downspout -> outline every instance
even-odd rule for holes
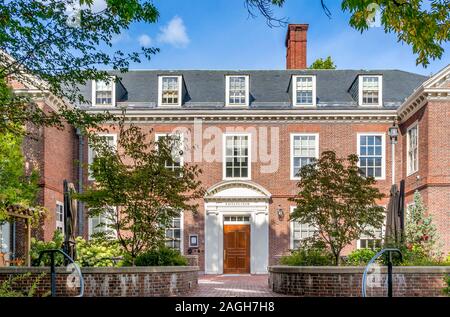
[[[78,137],[79,144],[78,155],[78,193],[82,193],[83,191],[83,158],[84,144],[83,135],[80,129],[78,128],[77,127],[76,133]],[[84,230],[84,204],[79,200],[77,201],[78,215],[78,235],[83,236]]]

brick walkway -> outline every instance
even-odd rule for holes
[[[268,285],[268,275],[200,275],[198,281],[198,288],[190,293],[188,296],[193,297],[280,297],[284,295],[278,294],[271,291]]]

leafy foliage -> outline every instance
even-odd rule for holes
[[[31,248],[30,252],[31,262],[32,266],[39,266],[41,265],[46,266],[50,266],[51,260],[48,254],[43,255],[41,263],[38,263],[39,257],[40,252],[43,251],[53,249],[62,249],[63,244],[64,240],[64,235],[59,230],[55,230],[53,237],[51,241],[42,241],[35,238],[31,238]],[[55,256],[55,265],[59,266],[63,265],[64,261],[64,256],[58,252]]]
[[[359,31],[364,32],[369,28],[375,14],[373,4],[378,5],[381,25],[386,33],[395,33],[399,42],[405,43],[411,46],[414,53],[418,55],[416,63],[425,66],[429,65],[430,59],[440,59],[444,51],[443,44],[450,40],[450,0],[429,1],[423,0],[342,0],[341,5],[343,11],[351,14],[349,25]],[[279,7],[285,4],[286,0],[244,0],[251,15],[255,17],[255,10],[260,12],[262,16],[266,18],[269,25],[284,25],[287,20],[278,18],[272,13],[271,6]],[[320,4],[324,10],[325,14],[331,18],[332,13],[326,5],[327,0],[321,0]]]
[[[125,252],[133,261],[141,252],[159,247],[164,240],[165,230],[174,217],[179,217],[180,211],[189,212],[196,212],[198,204],[191,202],[203,196],[204,191],[197,178],[202,171],[195,165],[185,164],[174,170],[166,168],[166,164],[171,165],[174,161],[173,152],[176,145],[176,140],[163,138],[156,142],[152,141],[151,134],[144,134],[139,127],[131,125],[125,127],[123,119],[119,124],[117,148],[107,144],[103,138],[91,134],[90,143],[96,154],[94,161],[90,167],[95,183],[76,197],[88,204],[90,216],[103,215],[107,220],[105,224],[110,230],[116,231],[118,240]],[[112,207],[117,207],[118,212],[111,212]]]
[[[384,219],[383,208],[377,205],[377,201],[384,196],[375,186],[375,178],[362,176],[357,163],[359,158],[355,155],[351,155],[346,159],[337,158],[335,153],[331,151],[322,152],[321,157],[312,163],[303,167],[299,172],[300,179],[298,183],[299,192],[293,200],[297,205],[290,218],[303,223],[307,223],[316,228],[320,238],[329,247],[335,258],[335,264],[339,264],[342,249],[363,234],[370,236],[375,235],[371,229],[381,227]]]
[[[83,267],[105,267],[120,266],[120,258],[122,255],[122,251],[119,244],[115,241],[110,241],[102,239],[94,239],[87,241],[80,237],[76,237],[77,264]]]
[[[39,284],[45,276],[46,274],[45,272],[36,277],[31,284],[29,288],[24,290],[19,288],[22,283],[21,281],[30,279],[31,274],[30,272],[22,275],[15,276],[8,279],[0,283],[0,297],[37,297],[37,289]],[[49,295],[49,291],[46,293],[41,296],[45,297]]]
[[[348,254],[346,261],[346,265],[358,266],[365,265],[374,257],[377,251],[370,249],[365,248],[361,249],[357,249]]]
[[[432,215],[425,216],[426,212],[426,208],[420,194],[417,190],[414,194],[414,203],[408,211],[406,219],[405,234],[406,245],[411,249],[413,247],[420,248],[427,257],[440,257],[441,255],[438,249],[437,243],[438,237],[436,226],[432,222]]]
[[[24,170],[25,162],[22,152],[22,145],[23,137],[11,133],[0,133],[0,223],[8,218],[6,213],[8,206],[18,205],[24,208],[28,208],[35,207],[35,218],[39,217],[40,212],[44,209],[36,206],[35,201],[38,189],[38,185],[39,175],[37,171],[33,170],[28,173]]]
[[[166,247],[159,247],[161,248],[154,249],[143,253],[138,256],[135,261],[135,266],[187,266],[188,262],[186,258],[182,256],[178,250],[173,249]]]
[[[310,69],[336,69],[336,65],[334,63],[331,58],[331,56],[328,56],[326,59],[320,58],[313,62],[309,68]]]
[[[103,80],[108,78],[108,73],[104,70],[105,66],[121,72],[127,71],[131,61],[137,63],[143,59],[149,59],[154,54],[158,52],[157,48],[141,48],[140,51],[125,53],[119,50],[112,51],[111,47],[113,39],[135,22],[155,23],[160,15],[151,1],[131,0],[127,1],[107,0],[105,8],[99,10],[95,8],[93,0],[17,0],[3,2],[0,6],[0,92],[0,116],[9,119],[0,121],[0,133],[7,132],[20,133],[24,130],[16,130],[17,124],[33,123],[37,125],[64,127],[65,121],[77,127],[97,127],[99,123],[112,118],[109,114],[89,114],[68,104],[78,102],[87,102],[80,92],[80,86],[85,84],[90,80]],[[45,98],[51,95],[58,97],[62,103],[58,112],[45,112],[37,106],[28,94],[11,93],[6,82],[17,82],[41,91]]]
[[[299,249],[292,251],[290,255],[284,256],[280,259],[280,264],[292,266],[325,266],[333,264],[333,256],[326,247],[326,246],[321,243],[313,242],[307,242],[299,247]]]
[[[444,282],[445,282],[447,286],[443,289],[443,293],[448,296],[450,296],[450,274],[446,274],[444,278]]]

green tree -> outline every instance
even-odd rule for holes
[[[428,65],[431,59],[441,58],[444,51],[443,44],[450,40],[450,0],[429,1],[423,0],[341,0],[342,11],[347,12],[351,14],[349,22],[350,26],[359,31],[363,32],[370,28],[376,17],[377,9],[379,13],[380,25],[386,33],[395,33],[399,42],[406,43],[412,47],[413,53],[417,55],[416,63],[424,66]],[[277,18],[274,14],[272,8],[282,6],[288,1],[284,0],[244,0],[251,16],[256,16],[255,12],[258,12],[267,19],[269,25],[274,26],[287,24],[286,18]],[[326,5],[327,0],[321,0],[319,5],[321,5],[326,15],[331,18],[331,12]]]
[[[426,216],[426,208],[424,204],[420,193],[417,190],[414,194],[414,204],[408,209],[405,228],[405,240],[406,244],[411,246],[419,244],[428,257],[433,258],[438,254],[437,245],[436,245],[438,237],[436,226],[432,222],[432,216],[430,215]]]
[[[132,264],[138,255],[145,251],[154,249],[160,246],[164,241],[165,229],[174,217],[179,217],[180,211],[189,212],[196,212],[198,205],[194,200],[203,197],[204,191],[197,178],[202,171],[195,165],[185,164],[173,169],[165,167],[176,165],[175,151],[177,147],[177,140],[170,138],[162,138],[158,142],[154,142],[136,126],[124,126],[124,120],[120,120],[118,130],[118,139],[116,147],[111,146],[100,136],[90,135],[90,144],[97,155],[90,167],[95,183],[77,197],[88,205],[90,216],[103,216],[106,220],[102,225],[109,229],[108,235],[113,229],[116,233],[118,240]]]
[[[90,127],[109,118],[108,114],[91,115],[68,105],[75,102],[85,102],[79,87],[86,84],[88,80],[103,80],[108,78],[107,72],[100,69],[106,67],[123,72],[127,71],[130,62],[140,62],[142,58],[148,59],[159,49],[142,47],[140,51],[125,53],[119,50],[112,51],[111,47],[113,38],[125,30],[134,22],[154,23],[158,17],[158,11],[151,1],[127,0],[106,0],[106,7],[96,10],[93,0],[16,0],[14,1],[2,1],[0,5],[0,76],[0,116],[9,120],[0,120],[0,132],[18,132],[15,128],[29,122],[60,127],[67,121],[76,126]],[[65,102],[58,113],[46,113],[38,107],[30,107],[34,100],[27,94],[11,94],[7,86],[6,79],[15,80],[41,91],[46,95],[51,94],[60,98]]]
[[[309,68],[310,69],[336,69],[336,65],[334,63],[331,58],[331,56],[329,56],[325,59],[319,58],[313,62]]]
[[[316,228],[318,233],[318,239],[322,240],[330,249],[333,254],[336,266],[340,264],[340,255],[343,248],[364,234],[373,236],[373,228],[381,228],[384,217],[384,209],[376,204],[384,196],[374,187],[375,181],[373,177],[363,177],[357,163],[359,158],[355,155],[351,155],[346,159],[337,158],[335,153],[331,151],[322,152],[321,157],[310,164],[304,166],[299,172],[300,179],[298,183],[299,192],[293,200],[297,205],[291,216],[291,220],[309,224]]]
[[[6,220],[7,216],[6,212],[8,207],[14,205],[18,205],[26,208],[35,207],[39,176],[37,171],[33,170],[27,174],[25,170],[25,161],[22,152],[22,145],[23,137],[12,133],[0,133],[0,222]]]

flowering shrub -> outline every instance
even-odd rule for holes
[[[120,247],[117,242],[101,239],[95,239],[87,241],[80,237],[76,237],[76,247],[77,257],[76,261],[80,266],[85,267],[99,267],[120,266],[122,262],[121,259],[123,253]]]
[[[368,249],[363,248],[365,249],[358,249],[353,251],[347,256],[346,263],[348,265],[356,266],[365,265],[375,256],[376,252],[376,250]]]

